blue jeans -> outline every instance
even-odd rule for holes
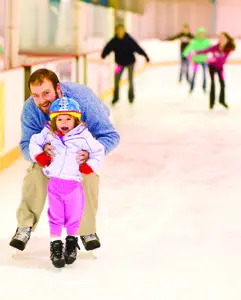
[[[184,72],[186,76],[186,80],[189,81],[189,60],[181,54],[181,62],[180,69],[179,80],[181,83],[183,74]]]
[[[194,63],[193,68],[193,73],[192,78],[190,84],[190,91],[192,91],[194,89],[195,83],[196,74],[198,69],[198,66],[201,65],[203,69],[203,85],[202,87],[205,92],[206,88],[206,73],[207,65],[204,61],[204,63]]]
[[[122,66],[121,70],[119,73],[115,73],[115,81],[114,79],[115,84],[114,91],[114,95],[113,100],[116,101],[119,99],[119,83],[123,72],[126,67],[128,70],[128,75],[129,85],[128,96],[129,100],[133,100],[134,98],[134,90],[133,79],[134,63],[126,66]]]

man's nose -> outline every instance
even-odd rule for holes
[[[39,100],[42,105],[46,100],[43,96],[39,96]]]

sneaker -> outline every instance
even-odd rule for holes
[[[76,260],[77,254],[77,247],[80,251],[80,248],[78,244],[78,238],[73,236],[68,236],[66,237],[65,252],[64,251],[65,260],[66,264],[71,264]]]
[[[134,102],[134,98],[130,98],[129,101],[129,103],[133,103]]]
[[[99,238],[96,233],[92,234],[83,236],[80,236],[81,239],[84,246],[87,251],[92,250],[93,250],[100,247],[101,246]]]
[[[21,251],[23,251],[25,248],[29,239],[30,239],[31,231],[31,227],[24,227],[22,228],[17,228],[16,232],[11,241],[9,244],[11,246]]]
[[[50,258],[53,264],[56,268],[61,268],[65,266],[64,250],[63,243],[61,240],[55,240],[57,241],[50,242]]]

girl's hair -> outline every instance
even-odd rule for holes
[[[227,40],[227,42],[225,46],[224,47],[224,51],[226,52],[233,51],[236,47],[234,40],[228,33],[224,32],[220,33],[225,36]]]
[[[53,134],[54,135],[55,135],[58,129],[57,128],[56,124],[56,120],[58,116],[56,116],[51,120],[50,121],[50,130]],[[74,118],[75,121],[74,126],[75,127],[77,127],[81,122],[82,121],[78,119],[78,118],[71,115],[69,115],[70,117]]]

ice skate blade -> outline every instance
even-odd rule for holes
[[[85,251],[87,250],[82,250],[78,252],[78,257],[81,259],[97,259],[98,257],[96,251],[97,250],[93,250]]]
[[[13,249],[12,252],[12,258],[15,259],[16,259],[17,256],[21,251],[17,249]]]
[[[96,259],[98,258],[97,253],[97,251],[95,250],[91,250],[89,251],[93,258]]]

